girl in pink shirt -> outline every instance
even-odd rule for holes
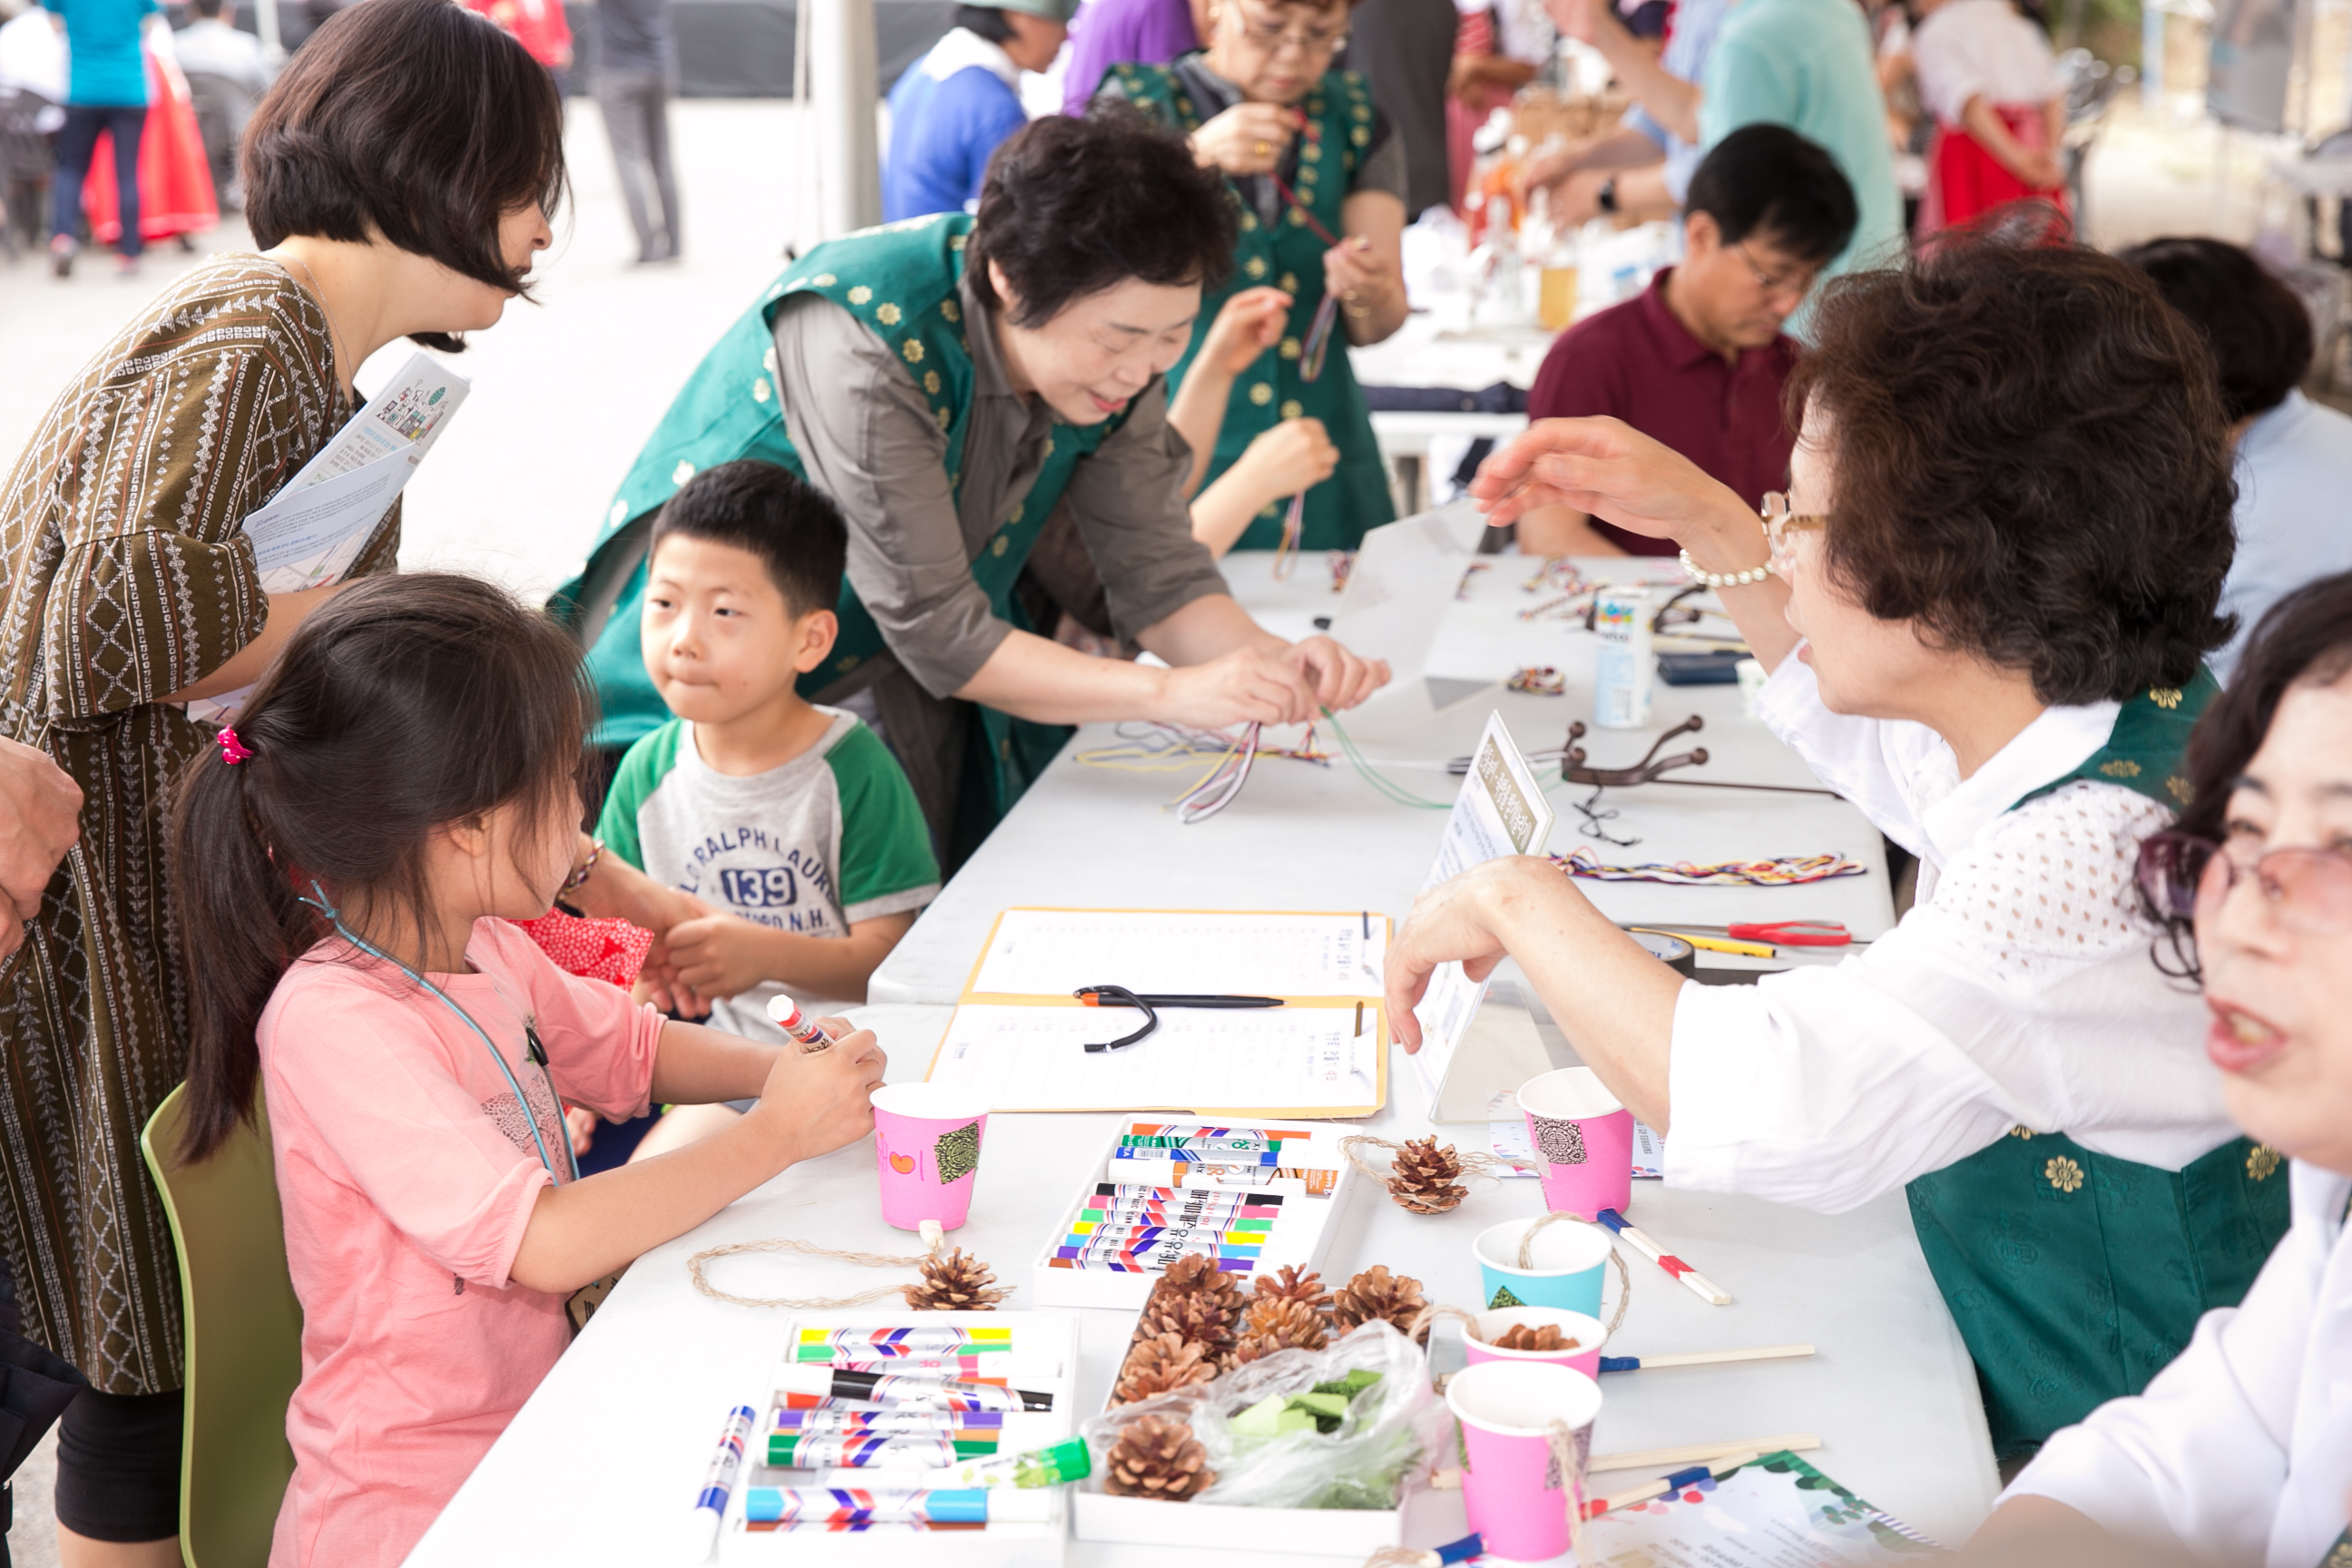
[[[598,867],[580,847],[582,742],[593,723],[576,648],[550,622],[475,579],[419,574],[358,582],[303,623],[211,756],[189,769],[173,810],[173,892],[193,975],[189,1156],[208,1154],[252,1109],[257,1079],[268,1103],[292,1279],[304,1311],[302,1380],[287,1416],[297,1468],[277,1521],[270,1568],[398,1564],[563,1350],[572,1333],[565,1300],[785,1169],[865,1135],[884,1057],[868,1032],[808,1055],[667,1020],[611,985],[565,975],[508,921],[536,918]],[[625,1119],[656,1100],[697,1103],[756,1095],[758,1106],[721,1133],[673,1153],[581,1180],[571,1161],[562,1101]]]

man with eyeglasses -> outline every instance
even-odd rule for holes
[[[1782,391],[1799,351],[1781,325],[1804,300],[1822,267],[1846,247],[1858,219],[1853,192],[1827,152],[1781,125],[1758,124],[1732,132],[1707,154],[1692,176],[1684,223],[1685,257],[1680,265],[1659,273],[1647,291],[1575,325],[1553,343],[1528,397],[1530,419],[1612,416],[1681,454],[1753,505],[1785,484],[1794,437],[1782,409]],[[1672,554],[1673,542],[1623,531],[1565,507],[1530,512],[1517,525],[1521,550],[1531,554]]]

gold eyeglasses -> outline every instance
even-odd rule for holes
[[[1759,516],[1767,537],[1769,560],[1776,571],[1793,558],[1795,535],[1802,531],[1825,528],[1829,520],[1825,514],[1800,514],[1793,512],[1788,493],[1776,491],[1764,494]]]
[[[1235,5],[1234,11],[1246,42],[1271,56],[1278,55],[1286,46],[1294,47],[1307,56],[1328,56],[1337,53],[1349,40],[1349,30],[1344,23],[1335,27],[1323,28],[1308,27],[1285,28],[1276,21],[1257,20],[1253,12]]]
[[[1776,273],[1768,273],[1756,260],[1744,240],[1729,247],[1739,255],[1749,269],[1760,290],[1768,299],[1786,296],[1801,303],[1812,286],[1822,269],[1820,266],[1801,266]]]

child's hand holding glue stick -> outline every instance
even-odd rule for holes
[[[835,1037],[824,1027],[822,1023],[804,1016],[794,999],[788,993],[772,997],[768,1005],[769,1016],[789,1037],[800,1044],[804,1053],[812,1054],[830,1048]],[[834,1020],[845,1026],[847,1020]]]

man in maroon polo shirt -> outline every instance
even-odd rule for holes
[[[1802,302],[1822,266],[1844,248],[1857,222],[1853,189],[1827,151],[1783,126],[1759,122],[1731,132],[1711,150],[1692,176],[1685,214],[1685,258],[1657,276],[1648,290],[1570,328],[1551,346],[1528,397],[1528,418],[1612,416],[1668,446],[1758,506],[1766,491],[1784,489],[1794,435],[1781,407],[1782,391],[1800,348],[1780,328]],[[1673,554],[1674,542],[1627,532],[1565,507],[1529,512],[1517,523],[1520,549],[1528,554]]]

